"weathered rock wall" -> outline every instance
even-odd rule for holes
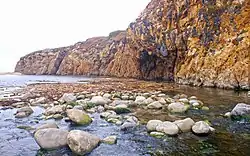
[[[84,42],[80,42],[72,46],[49,50],[52,52],[41,51],[30,54],[20,59],[16,68],[16,72],[20,72],[26,74],[48,74],[71,75],[101,75],[121,77],[130,77],[142,79],[153,80],[158,79],[163,80],[174,81],[181,84],[188,84],[198,86],[203,86],[225,88],[236,88],[249,89],[249,58],[250,40],[249,36],[250,32],[250,0],[164,0],[152,0],[138,18],[135,22],[131,23],[126,31],[119,31],[111,33],[108,37],[98,37],[89,39]]]

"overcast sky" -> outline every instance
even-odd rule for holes
[[[0,72],[13,71],[16,63],[20,57],[31,52],[42,49],[49,48],[71,45],[79,41],[83,41],[89,37],[100,36],[106,36],[113,31],[126,29],[130,22],[133,22],[150,1],[151,0],[0,0]]]

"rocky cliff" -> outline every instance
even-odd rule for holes
[[[112,33],[107,37],[98,37],[89,39],[84,42],[79,42],[72,46],[53,49],[49,49],[35,52],[21,58],[17,64],[15,71],[25,74],[47,74],[70,75],[100,75],[122,77],[128,77],[151,80],[167,80],[182,84],[188,84],[198,86],[203,86],[225,88],[234,88],[249,89],[249,81],[250,73],[249,62],[250,40],[250,0],[152,0],[138,18],[135,22],[131,23],[126,31],[117,31]]]

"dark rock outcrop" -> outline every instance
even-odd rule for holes
[[[16,67],[16,72],[20,72],[24,74],[47,74],[70,75],[100,75],[122,77],[128,77],[151,80],[158,79],[172,81],[182,84],[188,84],[198,86],[203,86],[225,88],[234,88],[249,89],[249,58],[250,40],[249,36],[250,32],[250,0],[212,0],[208,1],[200,0],[152,0],[138,18],[135,22],[131,23],[126,31],[117,31],[112,33],[107,37],[98,37],[89,39],[84,42],[80,42],[72,46],[35,52],[21,58]]]

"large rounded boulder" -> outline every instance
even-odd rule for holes
[[[70,131],[67,137],[67,143],[70,148],[75,154],[80,155],[84,155],[90,153],[93,149],[97,147],[100,141],[100,138],[94,135],[84,131],[77,130],[74,130]]]
[[[41,129],[37,131],[36,132],[34,136],[35,139],[38,145],[43,149],[51,150],[54,149],[60,148],[66,146],[67,146],[67,139],[68,131],[64,130],[62,130],[55,128],[49,128],[45,129]]]
[[[80,110],[76,109],[68,109],[66,113],[70,120],[77,124],[82,125],[87,125],[91,123],[92,121],[92,120],[89,115]]]

